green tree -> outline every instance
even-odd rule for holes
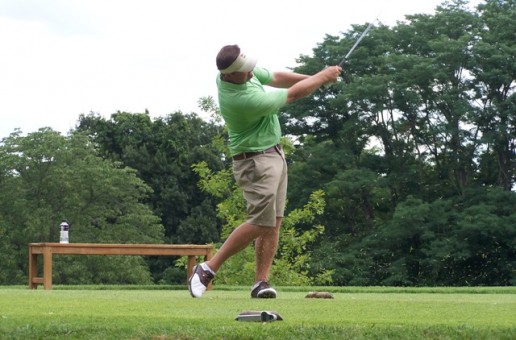
[[[447,235],[443,235],[435,240],[428,252],[433,258],[434,262],[432,267],[438,274],[437,283],[445,285],[493,285],[514,285],[516,281],[516,251],[514,246],[516,242],[516,195],[512,192],[505,191],[501,188],[491,188],[487,190],[472,189],[468,196],[468,200],[464,203],[464,207]]]
[[[65,136],[49,129],[42,129],[24,137],[18,132],[3,140],[0,146],[1,173],[0,186],[0,231],[3,235],[2,257],[8,260],[0,264],[3,273],[12,273],[2,283],[19,283],[27,274],[27,244],[33,242],[57,242],[59,238],[59,224],[63,218],[71,223],[70,242],[162,243],[163,239],[163,228],[158,219],[142,201],[151,193],[150,188],[137,178],[135,171],[116,163],[98,158],[92,144],[81,134]],[[130,282],[150,283],[150,276],[146,265],[139,258],[85,257],[60,256],[55,259],[55,283],[64,283],[95,282],[125,283]]]
[[[119,162],[136,170],[139,177],[154,190],[147,201],[156,214],[160,217],[165,229],[166,241],[172,243],[208,243],[218,239],[219,227],[217,220],[205,217],[215,215],[215,207],[209,196],[198,189],[196,175],[192,172],[191,165],[202,160],[207,162],[214,170],[222,167],[220,155],[211,145],[212,137],[217,134],[219,129],[216,125],[206,122],[194,115],[184,115],[180,112],[152,120],[148,113],[137,113],[117,112],[107,119],[94,114],[82,115],[76,131],[87,133],[90,139],[97,147],[98,153],[104,158]],[[185,226],[203,225],[205,233],[199,233]]]
[[[473,46],[473,55],[474,61],[471,68],[472,73],[477,81],[474,88],[478,109],[477,114],[472,118],[479,127],[482,134],[483,144],[486,150],[481,157],[481,174],[478,179],[486,185],[499,185],[507,191],[513,190],[515,182],[516,156],[516,48],[516,36],[516,4],[515,0],[497,1],[492,0],[480,5],[479,10],[483,26],[477,43]]]
[[[335,255],[328,251],[322,258],[338,267],[334,275],[334,281],[344,285],[436,286],[512,285],[515,280],[514,269],[516,264],[514,247],[516,243],[515,212],[516,196],[498,188],[486,191],[467,192],[469,199],[465,202],[460,202],[457,198],[437,200],[430,203],[411,197],[398,205],[392,219],[358,242],[349,243],[347,253]]]
[[[490,250],[483,248],[482,254],[497,254],[485,272],[504,272],[503,265],[510,267],[510,256],[503,240],[505,217],[486,209],[466,208],[470,199],[489,196],[480,194],[502,187],[512,198],[515,179],[515,118],[514,29],[516,10],[514,1],[487,1],[474,12],[469,9],[465,0],[446,1],[437,8],[435,15],[412,15],[392,28],[381,25],[373,29],[356,50],[345,67],[343,81],[287,107],[282,114],[287,130],[299,142],[290,164],[289,202],[294,209],[302,205],[301,194],[317,187],[326,189],[328,203],[322,218],[329,239],[321,239],[314,252],[313,267],[331,264],[335,269],[334,282],[338,284],[449,284],[464,284],[460,275],[450,275],[448,282],[440,275],[447,270],[436,264],[442,253],[433,245],[445,240],[459,241],[451,226],[473,235],[477,229],[488,228],[503,231],[493,233],[493,242],[484,242]],[[337,64],[367,26],[355,25],[341,37],[327,36],[313,51],[313,57],[301,56],[297,72],[313,73],[325,65]],[[476,283],[493,284],[492,278],[482,274],[473,257],[464,257],[457,248],[448,248],[447,259],[460,258],[465,260],[449,262],[449,268],[471,277],[478,276]],[[457,219],[468,219],[466,213],[476,213],[477,228],[463,226]],[[509,285],[512,276],[505,275],[496,282]],[[511,199],[500,205],[509,208]],[[494,248],[505,249],[495,253]],[[482,220],[497,224],[492,226]]]
[[[152,119],[148,112],[142,113],[117,112],[107,119],[94,114],[81,115],[77,131],[86,133],[97,148],[98,154],[106,159],[119,162],[136,170],[139,178],[152,188],[152,193],[146,200],[165,228],[165,243],[195,243],[202,244],[218,241],[220,233],[220,223],[215,216],[215,203],[212,197],[201,191],[197,185],[198,178],[192,170],[191,165],[202,160],[207,162],[214,170],[222,167],[221,155],[212,145],[212,139],[220,129],[218,125],[204,121],[195,115],[184,115],[180,112]],[[155,282],[183,283],[184,274],[169,274],[176,259],[168,257],[147,258]],[[208,108],[209,102],[200,102],[201,107]],[[166,281],[178,277],[178,282]]]

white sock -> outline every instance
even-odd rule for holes
[[[216,275],[216,273],[204,262],[200,264],[202,268],[206,271],[209,271],[211,274]]]

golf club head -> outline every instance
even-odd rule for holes
[[[261,314],[261,321],[264,322],[274,321],[278,319],[278,316],[275,314],[270,312],[264,311]]]
[[[272,311],[245,311],[241,313],[234,319],[238,321],[253,322],[263,322],[280,321],[284,319],[276,312]]]

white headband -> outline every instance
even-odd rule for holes
[[[220,73],[225,74],[227,74],[235,72],[249,72],[253,70],[257,62],[257,60],[252,58],[248,58],[245,54],[241,53],[234,61],[230,66],[225,69],[221,70],[220,69]]]

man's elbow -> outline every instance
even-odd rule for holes
[[[293,96],[289,95],[287,97],[286,104],[289,104],[296,100],[297,99]]]
[[[287,97],[287,99],[286,103],[289,104],[301,98],[303,98],[294,94],[292,95],[289,94]]]
[[[287,97],[287,104],[291,103],[292,102],[308,96],[310,95],[310,92],[306,91],[301,91],[298,89],[291,91],[292,87],[291,89],[289,89]]]

